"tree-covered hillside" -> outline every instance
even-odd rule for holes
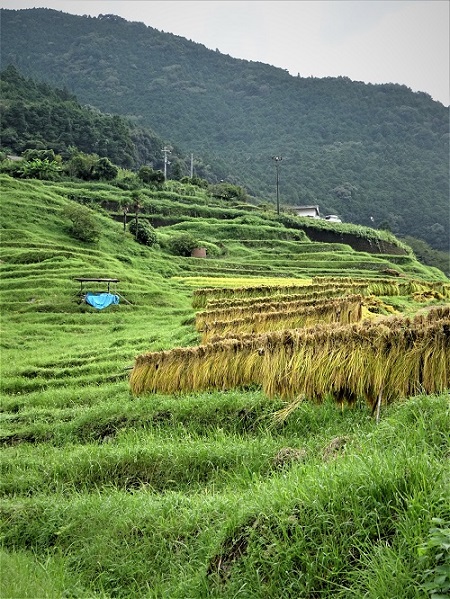
[[[10,66],[1,73],[1,96],[2,118],[0,127],[2,147],[20,153],[30,148],[50,148],[63,155],[67,154],[73,146],[84,152],[94,152],[107,156],[118,165],[125,167],[133,167],[140,163],[152,160],[162,147],[162,141],[148,131],[143,131],[131,126],[122,116],[101,114],[96,108],[82,107],[74,96],[65,89],[61,90],[44,83],[22,76],[14,67]]]
[[[50,149],[64,157],[70,156],[75,150],[107,157],[114,163],[121,167],[135,170],[143,165],[150,165],[155,168],[162,168],[164,160],[162,150],[164,143],[151,129],[142,127],[122,116],[104,113],[89,105],[82,106],[74,95],[65,88],[61,89],[29,77],[23,77],[14,66],[10,65],[1,74],[0,82],[2,118],[0,124],[0,148],[8,153],[21,154],[29,149]],[[179,171],[186,170],[189,158],[183,155],[181,151],[171,145],[173,163],[179,165]],[[203,163],[196,161],[197,169],[202,175],[206,174]]]
[[[347,222],[388,227],[398,235],[408,235],[425,240],[436,249],[449,250],[448,110],[429,96],[399,85],[369,85],[344,78],[324,79],[293,77],[283,70],[263,64],[235,59],[180,37],[110,15],[103,15],[97,18],[75,16],[48,9],[17,10],[2,10],[1,56],[4,68],[12,64],[25,74],[66,88],[83,102],[106,112],[131,116],[137,124],[151,128],[162,138],[170,140],[188,154],[192,152],[213,166],[218,177],[245,187],[251,195],[274,201],[276,173],[273,155],[281,155],[279,190],[282,204],[319,204],[322,213],[337,213]]]

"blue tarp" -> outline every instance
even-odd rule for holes
[[[85,298],[85,302],[97,309],[101,310],[113,304],[119,304],[119,296],[109,293],[101,293],[97,294],[89,292],[87,292]]]

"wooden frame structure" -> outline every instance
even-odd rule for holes
[[[118,283],[120,279],[112,278],[75,278],[75,280],[80,282],[80,294],[84,293],[83,292],[83,284],[89,282],[96,282],[107,283],[107,292],[110,293],[110,287],[111,283]]]

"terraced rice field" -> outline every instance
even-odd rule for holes
[[[6,599],[51,597],[200,599],[205,598],[393,597],[403,599],[427,597],[429,588],[442,592],[436,579],[448,556],[445,542],[449,519],[449,389],[382,402],[379,424],[362,396],[348,403],[327,392],[320,398],[286,397],[253,379],[226,389],[158,391],[136,395],[129,383],[136,358],[149,352],[197,353],[201,338],[195,322],[201,312],[245,306],[258,299],[229,291],[258,286],[265,294],[279,286],[277,300],[286,301],[286,285],[300,294],[319,283],[311,278],[272,277],[268,269],[257,277],[221,278],[213,262],[207,279],[189,278],[190,259],[168,255],[162,248],[142,248],[107,215],[99,212],[103,235],[95,247],[78,242],[68,235],[61,211],[75,188],[37,182],[18,182],[3,178],[2,202],[8,218],[2,232],[1,265],[1,359],[0,595]],[[432,270],[404,295],[381,295],[364,309],[372,312],[372,329],[380,319],[412,319],[439,309],[444,319],[448,298],[440,292],[449,283]],[[117,277],[121,302],[100,312],[83,303],[76,277]],[[228,297],[218,295],[214,304],[195,307],[196,289],[228,289]],[[293,373],[267,379],[280,384]],[[96,193],[107,196],[113,192],[99,185]],[[384,284],[379,272],[372,280]],[[181,361],[180,373],[190,374]]]

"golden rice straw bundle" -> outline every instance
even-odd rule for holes
[[[304,298],[315,299],[329,298],[343,295],[355,285],[329,286],[319,286],[305,285],[300,288],[302,292],[298,291],[287,293],[280,293],[254,297],[229,299],[211,300],[207,302],[207,309],[211,310],[251,304],[251,305],[276,301],[292,301]]]
[[[273,295],[290,292],[299,292],[308,285],[296,285],[288,284],[275,286],[267,285],[262,285],[255,287],[227,288],[202,288],[194,290],[192,304],[193,308],[202,308],[206,307],[207,303],[212,300],[220,300],[230,298],[239,298],[260,297],[266,295]]]
[[[217,343],[185,348],[176,348],[172,350],[159,352],[151,352],[137,357],[130,378],[130,386],[134,394],[138,395],[145,392],[152,393],[157,392],[171,394],[186,391],[193,391],[213,389],[227,389],[261,383],[261,368],[263,352],[261,348],[261,340],[249,338],[244,341],[228,339]]]
[[[282,374],[279,379],[289,383],[277,392],[283,397],[289,397],[293,394],[303,394],[317,401],[321,401],[325,395],[332,393],[339,396],[342,389],[351,391],[351,399],[357,396],[367,396],[372,400],[376,396],[374,390],[380,386],[383,378],[382,368],[372,368],[372,380],[364,379],[364,364],[376,364],[377,356],[380,350],[380,340],[379,327],[377,332],[368,328],[365,332],[366,340],[373,336],[369,345],[362,343],[362,339],[355,335],[358,329],[346,327],[332,331],[318,332],[304,342],[304,346],[297,350],[290,363],[291,370]]]
[[[317,276],[312,279],[312,285],[325,285],[348,284],[362,284],[367,285],[376,282],[386,282],[388,283],[393,281],[393,278],[370,277],[362,277],[354,278],[349,276],[339,277]]]
[[[361,296],[351,296],[316,304],[304,306],[300,305],[296,310],[293,308],[276,312],[258,313],[253,316],[255,327],[255,332],[270,330],[273,325],[276,330],[298,328],[307,326],[311,326],[317,323],[327,323],[338,322],[347,324],[351,322],[358,322],[361,318],[362,299]]]
[[[247,302],[243,304],[237,304],[232,306],[219,309],[206,310],[196,314],[196,329],[201,332],[206,326],[211,325],[217,321],[230,321],[251,316],[257,313],[278,312],[294,311],[301,307],[312,306],[317,307],[330,302],[330,296],[309,297],[309,295],[303,296],[294,295],[296,296],[280,296],[280,299],[270,298],[270,301],[261,301]]]
[[[427,310],[419,313],[414,317],[414,321],[416,324],[421,323],[430,323],[434,322],[439,319],[450,319],[450,305],[446,305],[444,306],[434,306]]]
[[[274,348],[273,355],[266,353],[263,373],[272,373],[263,379],[263,388],[269,397],[278,396],[296,403],[301,395],[319,402],[327,395],[331,393],[340,401],[346,397],[351,403],[358,397],[364,398],[374,410],[381,393],[385,402],[420,392],[433,393],[445,391],[450,386],[450,320],[441,319],[430,325],[404,328],[398,319],[388,326],[380,325],[368,327],[357,325],[326,330],[306,331],[299,345],[291,344]]]
[[[419,384],[420,390],[424,390],[428,393],[437,393],[450,387],[450,370],[448,348],[450,333],[450,324],[444,325],[442,320],[424,327],[421,332],[425,339],[422,343],[423,349],[420,362],[421,367]]]
[[[251,315],[243,318],[237,318],[232,320],[216,321],[205,325],[202,332],[201,343],[210,343],[212,338],[217,337],[224,337],[233,338],[234,335],[238,335],[241,333],[255,333],[254,328],[254,320]]]
[[[263,372],[268,372],[272,368],[273,375],[263,379],[263,390],[270,397],[278,396],[285,400],[289,400],[299,396],[305,396],[314,401],[321,401],[323,393],[323,381],[330,379],[326,369],[334,364],[329,355],[325,361],[323,357],[327,355],[326,339],[331,339],[331,335],[322,336],[319,329],[312,334],[305,334],[299,345],[297,339],[295,344],[291,343],[282,344],[274,349],[273,355],[266,355],[267,361]]]
[[[225,389],[262,383],[262,365],[267,348],[277,343],[277,333],[263,335],[244,335],[238,339],[221,339],[215,342],[195,347],[181,348],[156,352],[149,352],[136,357],[134,366],[130,376],[130,386],[133,393],[137,395],[144,393],[177,393],[183,391],[203,390],[216,388]]]
[[[304,396],[319,403],[328,394],[333,394],[337,401],[353,403],[358,397],[363,398],[375,409],[381,393],[385,402],[422,391],[428,393],[442,392],[450,387],[450,319],[447,307],[438,307],[411,320],[391,316],[375,324],[369,321],[344,326],[337,324],[273,332],[261,335],[243,335],[238,339],[227,339],[192,348],[176,348],[170,351],[152,352],[137,357],[130,379],[131,390],[136,394],[148,392],[177,393],[183,391],[226,389],[260,383],[268,397],[280,396],[290,401],[286,411],[294,409],[299,397]]]
[[[444,297],[442,298],[450,299],[450,283],[443,283],[439,284],[435,284],[435,287],[432,288],[434,289],[440,293]]]
[[[445,332],[450,323],[441,320],[434,323],[410,329],[396,329],[389,340],[389,354],[386,358],[385,383],[387,401],[400,397],[406,397],[420,392],[431,393],[441,392],[449,387],[449,381],[450,360],[448,342],[448,336]]]
[[[226,309],[236,306],[244,306],[257,305],[261,303],[269,303],[275,301],[292,301],[304,299],[319,299],[333,297],[333,295],[330,296],[327,289],[323,289],[318,291],[299,293],[278,294],[275,299],[273,295],[268,295],[255,298],[246,298],[208,302],[207,310],[214,310],[222,308]],[[342,295],[347,288],[341,287],[343,288],[336,288],[336,295]],[[305,287],[306,291],[309,287]]]
[[[349,277],[315,277],[311,280],[313,285],[344,285],[349,286],[353,285],[357,288],[361,288],[359,292],[363,293],[362,289],[366,288],[366,293],[373,295],[411,295],[415,293],[419,293],[434,292],[444,299],[450,298],[450,283],[438,281],[426,281],[402,277],[395,280],[387,278],[369,278],[353,279]]]
[[[202,343],[208,343],[215,337],[235,334],[250,333],[259,334],[271,331],[311,326],[319,322],[326,323],[339,322],[345,324],[352,322],[357,322],[361,319],[362,311],[362,298],[359,294],[321,302],[311,306],[306,306],[299,304],[299,308],[283,311],[251,314],[239,319],[212,322],[204,325],[202,339]]]
[[[205,288],[195,289],[193,293],[192,305],[194,309],[207,307],[210,308],[220,307],[226,303],[240,303],[247,300],[266,299],[277,297],[281,295],[289,295],[296,294],[303,295],[317,292],[328,293],[330,298],[336,295],[341,295],[340,290],[335,283],[328,283],[314,285],[308,284],[294,285],[290,284],[286,285],[264,285],[256,287],[226,288]],[[350,289],[356,284],[350,280],[339,284],[342,289]]]
[[[246,342],[251,339],[256,343],[260,340],[267,340],[268,343],[272,343],[274,336],[286,333],[295,334],[303,334],[307,331],[314,330],[319,327],[324,327],[328,330],[342,326],[339,322],[334,322],[330,323],[322,323],[310,325],[306,327],[275,330],[271,330],[263,333],[245,332],[240,333],[232,332],[222,335],[215,335],[210,337],[208,344],[212,344],[231,339]]]

